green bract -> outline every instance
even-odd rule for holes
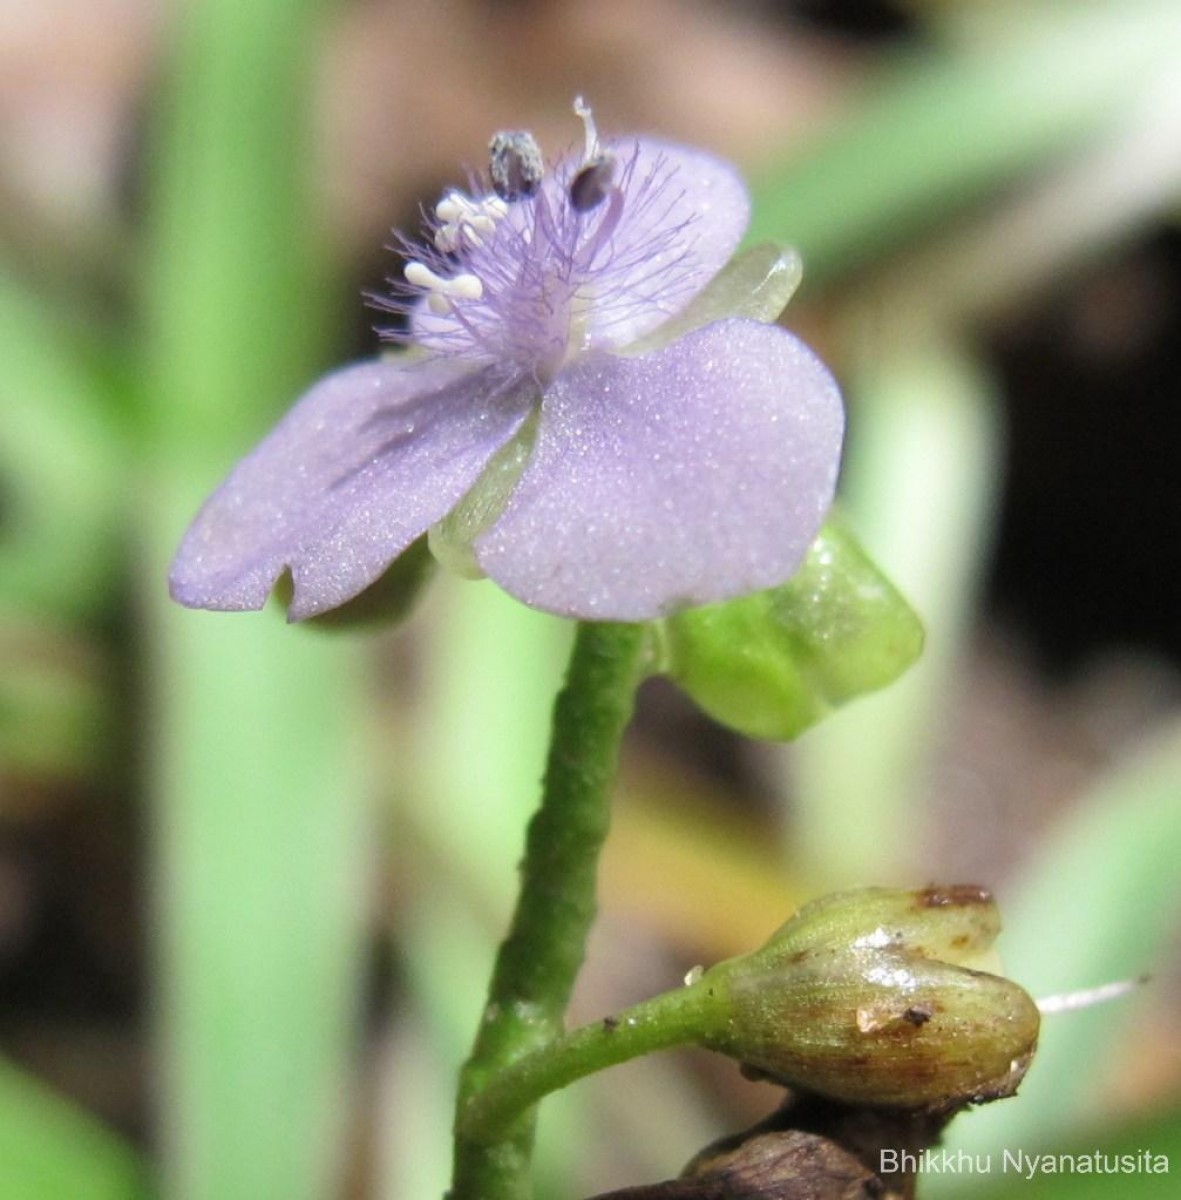
[[[920,656],[924,637],[922,624],[909,605],[848,532],[831,520],[823,528],[797,574],[785,585],[727,602],[685,611],[663,622],[665,670],[711,717],[747,736],[772,739],[793,739],[842,703],[891,683]]]

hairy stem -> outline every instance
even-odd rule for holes
[[[643,676],[644,626],[588,623],[579,626],[565,684],[557,699],[541,804],[529,827],[523,864],[521,889],[509,934],[499,950],[479,1035],[460,1079],[452,1200],[524,1200],[529,1194],[529,1171],[535,1121],[534,1112],[527,1110],[494,1138],[470,1136],[461,1115],[506,1066],[558,1036],[595,913],[597,861],[609,827],[610,797],[622,736],[631,715],[635,691]]]

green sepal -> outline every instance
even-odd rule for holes
[[[841,704],[893,682],[920,656],[924,638],[922,623],[906,601],[847,531],[830,519],[814,542],[797,574],[784,585],[727,602],[689,610],[663,621],[663,668],[711,717],[749,737],[785,740],[796,737]]]
[[[802,280],[803,266],[799,254],[793,248],[774,242],[765,242],[739,252],[678,312],[650,333],[618,351],[623,357],[634,357],[655,352],[696,330],[718,321],[736,317],[772,324],[781,316]]]
[[[466,579],[478,580],[486,577],[479,564],[474,549],[475,540],[496,522],[504,510],[528,463],[536,440],[539,416],[536,406],[516,434],[493,455],[474,484],[454,508],[428,531],[427,540],[432,556],[446,569]]]

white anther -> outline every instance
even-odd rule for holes
[[[450,297],[468,300],[479,300],[483,295],[483,284],[477,275],[466,273],[454,277],[447,281],[446,294]]]
[[[484,237],[490,236],[495,230],[496,222],[507,214],[507,206],[499,197],[489,196],[476,200],[456,190],[451,190],[435,206],[434,214],[440,225],[434,236],[435,247],[445,253],[482,246]]]
[[[583,121],[585,130],[585,139],[584,162],[589,162],[599,154],[599,144],[596,126],[594,121],[592,109],[585,102],[580,94],[574,98],[573,111]]]
[[[451,301],[444,295],[437,293],[430,293],[427,297],[427,305],[430,311],[437,316],[447,316],[453,311]]]
[[[445,281],[441,279],[424,264],[416,261],[409,261],[404,268],[404,276],[410,284],[430,290],[442,290]]]
[[[428,304],[433,312],[443,315],[451,311],[450,300],[479,300],[483,295],[482,281],[475,274],[465,273],[449,278],[440,277],[422,262],[410,261],[404,267],[404,276],[407,282],[428,292]],[[447,306],[441,309],[435,302],[436,297]]]
[[[437,249],[444,253],[450,253],[458,249],[459,243],[459,226],[447,225],[439,228],[434,237],[434,243]]]

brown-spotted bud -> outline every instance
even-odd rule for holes
[[[1035,1003],[1016,983],[976,968],[988,960],[1000,924],[993,898],[984,889],[963,886],[920,890],[869,889],[832,895],[804,907],[755,954],[718,964],[692,985],[707,990],[710,1028],[699,1041],[789,1085],[848,1103],[913,1108],[949,1108],[1013,1094],[1030,1062],[1038,1037],[1039,1013]]]

